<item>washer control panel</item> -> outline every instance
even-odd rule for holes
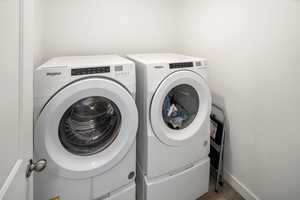
[[[193,67],[194,66],[193,62],[185,62],[181,63],[173,63],[169,64],[169,68],[172,69],[182,68],[186,68]]]
[[[99,67],[95,67],[81,68],[72,69],[71,71],[71,75],[73,76],[84,75],[96,74],[109,73],[110,71],[110,66],[103,66]]]

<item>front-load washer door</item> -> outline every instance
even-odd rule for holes
[[[211,104],[211,96],[210,91],[206,82],[201,76],[191,71],[183,70],[185,71],[178,71],[173,73],[163,80],[153,96],[150,109],[150,117],[152,129],[159,140],[165,144],[172,146],[178,146],[183,145],[193,138],[196,134],[201,134],[199,131],[203,125],[204,122],[210,114]]]
[[[70,178],[86,178],[101,174],[113,167],[124,158],[134,143],[138,125],[138,117],[137,110],[134,99],[128,91],[121,85],[115,81],[103,78],[91,78],[80,80],[72,83],[62,89],[51,98],[47,103],[40,114],[35,129],[34,139],[35,145],[35,153],[39,159],[47,159],[49,171],[59,176]]]

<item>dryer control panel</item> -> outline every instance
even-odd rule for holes
[[[71,70],[71,74],[72,76],[85,75],[95,74],[108,73],[110,72],[110,66],[103,66],[99,67],[95,67],[79,68],[73,69]]]
[[[185,68],[193,67],[194,66],[193,62],[185,62],[181,63],[173,63],[169,64],[170,69]]]

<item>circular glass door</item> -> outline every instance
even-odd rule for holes
[[[183,145],[194,138],[195,135],[200,134],[202,128],[204,124],[204,121],[209,119],[211,104],[211,94],[206,82],[198,73],[186,70],[184,71],[178,71],[171,74],[161,82],[153,96],[150,109],[150,115],[151,125],[154,133],[159,140],[165,144],[172,146],[178,146]]]
[[[102,97],[95,96],[93,97],[88,97],[78,101],[69,107],[67,111],[64,114],[60,122],[59,129],[59,138],[64,147],[70,152],[77,155],[85,156],[95,154],[102,151],[111,144],[118,135],[121,122],[121,116],[119,108],[113,102],[106,98]]]
[[[162,107],[162,111],[163,119],[165,123],[170,129],[179,130],[183,129],[190,125],[192,123],[196,116],[199,108],[199,98],[196,90],[191,86],[186,84],[182,84],[175,87],[168,93],[164,100],[163,106]]]

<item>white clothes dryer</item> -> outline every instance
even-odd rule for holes
[[[128,58],[135,61],[137,73],[137,104],[139,112],[140,124],[137,139],[137,158],[138,166],[137,189],[137,197],[141,200],[194,200],[208,191],[209,179],[209,160],[208,156],[209,152],[211,97],[210,91],[207,82],[208,68],[206,59],[192,57],[175,54],[137,54],[135,55],[128,55]]]
[[[135,78],[135,66],[133,62],[121,57],[113,55],[105,55],[101,56],[61,57],[52,59],[36,69],[34,75],[34,160],[46,159],[47,165],[44,171],[34,174],[34,200],[47,200],[51,199],[60,200],[94,200],[98,199],[119,200],[135,200],[136,135],[138,124],[138,115],[135,100],[136,87]]]

